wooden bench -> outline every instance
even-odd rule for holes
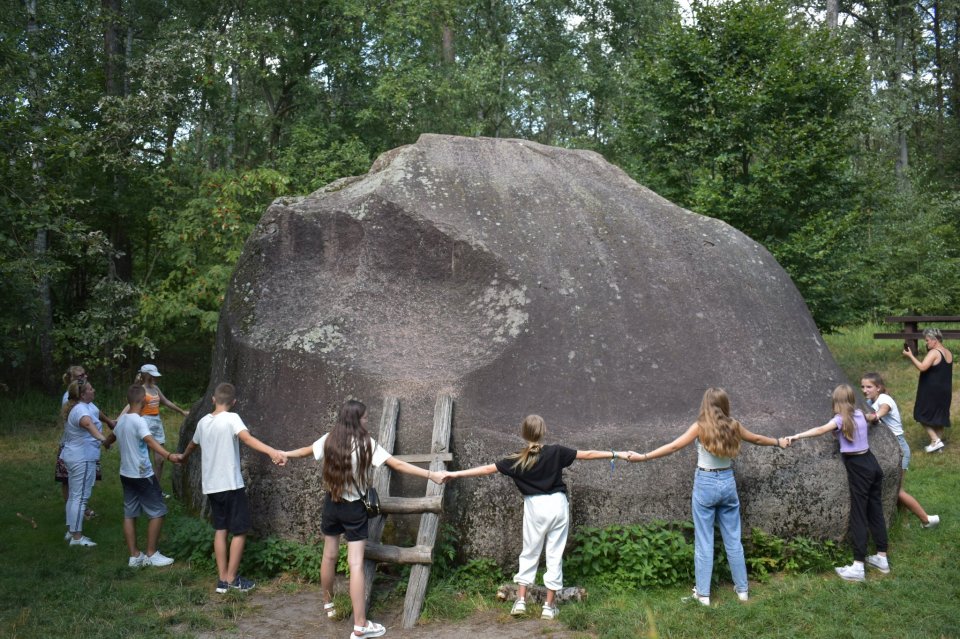
[[[885,318],[885,323],[902,324],[903,328],[900,332],[884,333],[874,333],[873,338],[878,339],[893,339],[900,340],[909,345],[915,355],[918,351],[918,340],[923,338],[923,330],[919,324],[954,323],[960,323],[960,316],[895,316]],[[944,339],[960,339],[960,329],[946,329],[941,330]]]

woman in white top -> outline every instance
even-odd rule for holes
[[[82,534],[85,510],[96,478],[97,464],[100,458],[100,447],[108,438],[103,434],[100,410],[93,403],[96,391],[88,380],[82,379],[71,383],[68,389],[68,401],[63,408],[66,420],[60,457],[67,467],[69,491],[66,507],[66,518],[71,546],[91,547],[96,545],[92,540]]]
[[[371,467],[385,464],[395,471],[427,478],[437,483],[443,483],[447,471],[432,472],[395,458],[372,439],[367,430],[367,408],[361,401],[348,400],[341,409],[338,419],[332,430],[311,445],[284,453],[290,458],[312,456],[322,463],[323,484],[326,490],[322,511],[321,530],[324,536],[324,547],[321,568],[321,585],[325,613],[331,618],[335,616],[332,589],[339,550],[339,535],[344,534],[347,540],[350,575],[349,587],[354,619],[354,638],[377,637],[386,633],[383,626],[366,618],[365,604],[364,555],[366,540],[368,536],[368,517],[360,495],[369,487],[369,475]]]

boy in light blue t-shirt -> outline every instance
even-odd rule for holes
[[[139,413],[139,409],[144,403],[145,391],[143,386],[135,384],[129,387],[127,394],[130,411],[119,418],[114,431],[120,455],[120,475],[124,497],[124,520],[123,529],[129,552],[128,565],[132,568],[171,565],[175,560],[158,552],[157,543],[167,510],[158,479],[154,473],[148,450],[152,450],[165,459],[169,459],[171,454],[151,436],[150,427]],[[142,513],[149,518],[146,555],[139,550],[136,539],[136,519]]]

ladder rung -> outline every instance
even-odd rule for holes
[[[382,496],[380,499],[382,512],[390,514],[400,514],[441,513],[443,504],[443,495],[435,496],[411,497]]]
[[[422,454],[394,455],[395,458],[412,464],[417,463],[430,463],[436,460],[444,462],[451,462],[453,459],[452,453],[424,453]]]
[[[402,564],[432,564],[432,550],[431,546],[421,545],[410,547],[402,547],[377,543],[368,541],[365,548],[365,558],[369,560]]]

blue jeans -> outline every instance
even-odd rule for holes
[[[697,593],[703,596],[709,596],[713,564],[714,542],[714,522],[719,525],[736,592],[748,592],[747,574],[741,536],[740,506],[733,469],[710,472],[697,469],[692,496],[692,511],[695,534],[695,572]]]

